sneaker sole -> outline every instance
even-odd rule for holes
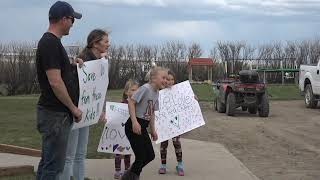
[[[184,172],[180,172],[178,167],[176,167],[177,174],[180,176],[184,176]]]

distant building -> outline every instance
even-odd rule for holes
[[[212,78],[214,62],[212,58],[193,58],[188,61],[189,72],[189,81],[192,82],[193,78],[193,67],[197,66],[201,66],[206,67],[207,71],[208,79],[207,79],[210,83],[212,82]]]

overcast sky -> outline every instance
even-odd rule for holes
[[[223,40],[243,40],[253,44],[284,40],[298,40],[309,39],[320,35],[319,29],[320,27],[320,0],[70,0],[68,1],[75,9],[83,14],[83,18],[75,23],[71,31],[69,36],[63,38],[63,43],[67,45],[79,43],[85,43],[86,37],[91,30],[95,28],[104,28],[111,31],[112,43],[119,44],[133,43],[152,44],[160,44],[169,40],[179,40],[186,43],[195,42],[200,43],[203,48],[208,51],[216,41]],[[0,0],[0,42],[21,41],[37,41],[47,29],[48,25],[48,11],[50,7],[55,1],[49,0]]]

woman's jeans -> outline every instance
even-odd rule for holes
[[[87,153],[87,149],[89,133],[89,127],[85,127],[77,129],[70,131],[67,148],[65,164],[63,173],[61,175],[59,180],[69,180],[72,175],[74,179],[79,180],[84,180],[85,176],[85,162]]]

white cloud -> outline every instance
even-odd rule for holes
[[[106,5],[124,5],[139,6],[143,5],[152,6],[163,6],[167,5],[163,3],[163,0],[75,0],[77,1],[89,3],[96,3]]]
[[[224,6],[226,7],[231,6],[231,7],[236,4],[242,6],[250,6],[257,5],[255,6],[274,7],[287,7],[289,8],[301,6],[320,6],[320,1],[318,0],[74,0],[72,1],[85,2],[93,3],[116,4],[139,5],[172,6],[176,5],[185,6],[193,5],[200,6]]]
[[[222,31],[220,30],[220,26],[216,22],[206,21],[169,21],[165,22],[160,22],[156,24],[155,24],[151,27],[150,31],[153,35],[167,38],[171,38],[176,39],[189,41],[190,40],[196,40],[202,38],[200,37],[205,37],[209,38],[213,36],[222,36]]]
[[[88,33],[94,28],[99,28],[107,27],[112,31],[111,36],[116,43],[145,43],[158,44],[163,41],[172,40],[192,41],[198,42],[206,47],[211,47],[212,43],[217,40],[247,40],[250,42],[281,40],[289,40],[304,39],[318,34],[319,25],[318,21],[320,6],[320,0],[232,0],[68,0],[76,9],[83,13],[84,16],[82,20],[76,22],[69,37],[62,38],[67,42],[75,43],[79,41],[84,42]],[[25,40],[31,41],[38,40],[46,30],[48,25],[47,14],[50,3],[39,0],[31,0],[38,3],[37,6],[31,6],[26,2],[19,0],[10,0],[10,3],[1,3],[0,10],[0,20],[6,21],[6,14],[9,12],[15,15],[10,18],[13,19],[0,29],[0,41]],[[27,26],[25,23],[29,16],[34,19]],[[20,31],[21,27],[26,27],[24,31]],[[24,36],[27,32],[31,36]]]
[[[320,0],[74,0],[74,1],[90,3],[96,3],[106,5],[117,5],[140,6],[165,7],[171,7],[179,9],[192,9],[196,12],[204,11],[209,9],[214,10],[221,9],[219,10],[236,11],[245,14],[251,13],[265,15],[282,16],[286,16],[297,15],[305,13],[311,13],[310,9],[320,10]]]

